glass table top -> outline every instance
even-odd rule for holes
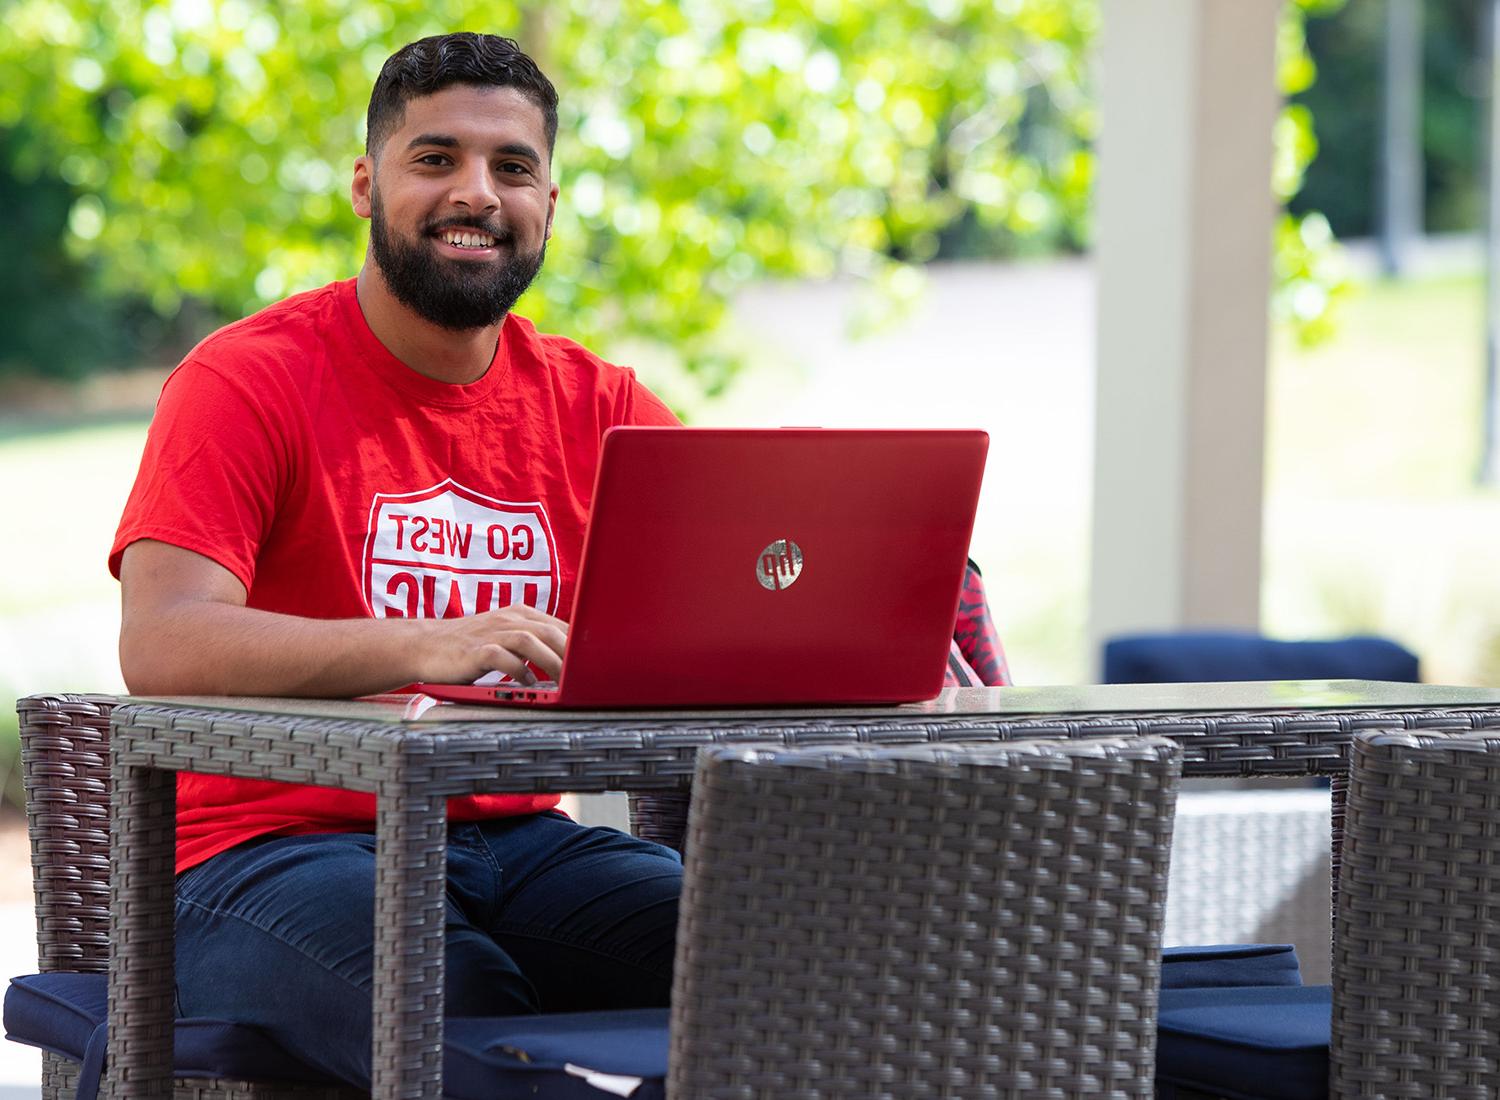
[[[214,711],[247,712],[386,723],[487,722],[534,726],[554,722],[619,722],[722,720],[827,717],[859,718],[1066,715],[1125,713],[1212,713],[1275,710],[1402,710],[1435,708],[1500,707],[1500,689],[1356,680],[1282,681],[1179,684],[1143,684],[946,689],[932,700],[901,705],[795,706],[609,710],[561,710],[549,707],[441,703],[424,695],[383,695],[350,700],[204,696],[123,698],[121,703],[160,704]]]

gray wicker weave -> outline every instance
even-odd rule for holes
[[[686,790],[698,747],[715,744],[877,744],[1162,735],[1182,745],[1185,776],[1340,774],[1353,735],[1366,730],[1461,730],[1500,727],[1500,691],[1322,682],[1314,685],[1198,685],[1069,689],[960,689],[922,706],[861,710],[579,715],[444,707],[424,714],[374,703],[216,699],[131,702],[113,711],[113,954],[110,1071],[120,1096],[167,1096],[171,973],[172,772],[186,770],[339,786],[376,793],[381,804],[377,886],[385,928],[377,943],[377,1029],[372,1092],[380,1098],[436,1096],[441,1022],[441,881],[446,797],[478,791]],[[85,835],[100,822],[82,807],[103,793],[101,737],[55,737],[57,759],[43,758],[63,783],[51,814],[32,822],[43,941],[98,966],[100,859]],[[22,716],[44,714],[32,727],[52,731],[71,721],[68,709],[100,704],[75,696],[23,700]],[[65,944],[69,928],[77,928],[83,943]],[[76,739],[82,764],[69,754]]]
[[[355,1100],[368,1094],[340,1088],[240,1082],[221,1079],[203,1079],[181,1078],[174,1083],[173,1100]],[[80,1071],[78,1064],[49,1052],[43,1054],[42,1097],[70,1100],[76,1096]]]
[[[672,1005],[670,1095],[698,1100],[755,1100],[766,1097],[842,1100],[1145,1098],[1152,1095],[1162,925],[1180,748],[1163,738],[983,746],[838,747],[788,750],[710,749],[702,757],[694,798]]]
[[[107,968],[109,951],[109,718],[115,699],[107,696],[39,696],[19,700],[18,707],[38,931],[40,971],[104,972]],[[352,1090],[230,1081],[177,1080],[173,1100],[356,1100],[365,1094]],[[43,1052],[42,1100],[69,1100],[76,1094],[79,1065],[54,1054]]]
[[[43,696],[19,700],[18,711],[38,932],[40,970],[102,972],[107,968],[108,947],[109,793],[109,713],[114,701],[106,697]]]
[[[1331,1066],[1335,1096],[1396,1098],[1439,1097],[1449,1100],[1491,1100],[1500,1095],[1500,732],[1444,736],[1381,733],[1356,741],[1346,813],[1340,907],[1336,917]]]

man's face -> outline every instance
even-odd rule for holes
[[[516,89],[456,85],[407,102],[403,120],[375,154],[357,159],[353,195],[356,212],[371,219],[371,254],[392,293],[401,303],[434,324],[457,331],[485,327],[501,320],[540,271],[558,192],[551,182],[543,111]]]

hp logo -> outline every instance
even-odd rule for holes
[[[769,544],[760,554],[756,569],[757,580],[766,589],[774,591],[786,588],[796,581],[802,570],[803,556],[801,548],[789,539],[782,539]]]

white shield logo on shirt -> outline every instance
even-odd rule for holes
[[[558,594],[558,570],[550,524],[540,502],[516,503],[491,498],[447,479],[431,488],[404,494],[376,494],[373,499],[364,556],[365,597],[373,617],[451,618],[522,603],[555,614]]]

